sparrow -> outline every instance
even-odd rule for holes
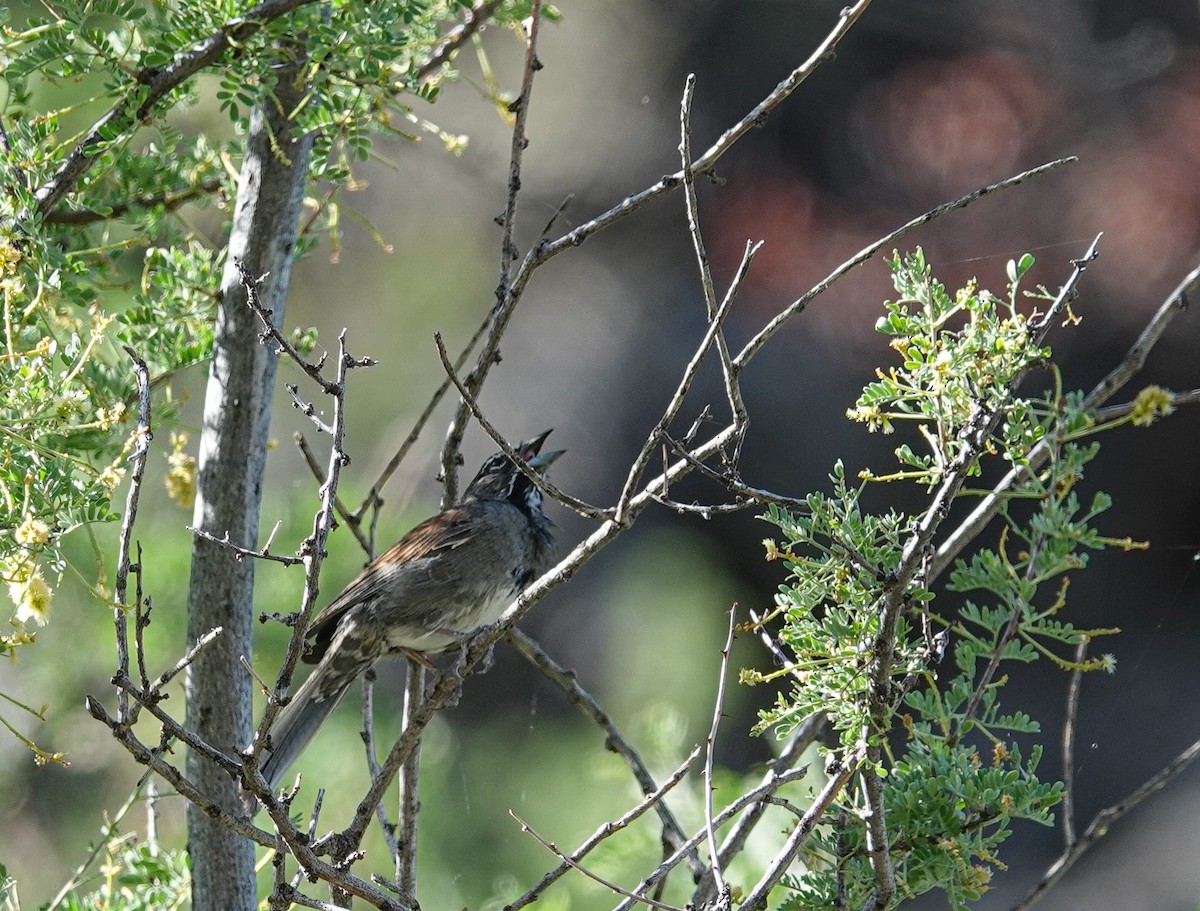
[[[273,790],[354,682],[380,658],[399,653],[433,654],[462,643],[471,633],[498,620],[508,605],[532,582],[552,566],[554,551],[553,524],[542,512],[542,491],[501,451],[488,457],[457,503],[416,526],[370,564],[315,617],[309,629],[302,661],[317,664],[273,723],[260,770]],[[542,475],[564,451],[540,452],[550,430],[513,448],[530,468]]]

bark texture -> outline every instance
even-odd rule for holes
[[[213,357],[206,391],[194,525],[244,547],[256,546],[276,360],[276,352],[258,342],[258,316],[247,306],[233,261],[244,260],[254,276],[270,273],[260,295],[278,324],[282,319],[307,171],[310,138],[294,139],[287,117],[300,102],[304,87],[295,83],[303,69],[299,55],[280,63],[277,85],[254,114],[241,174],[216,326]],[[238,659],[252,656],[254,560],[238,560],[233,552],[198,537],[194,538],[188,604],[188,644],[218,626],[224,631],[189,667],[187,681],[187,725],[219,749],[234,753],[247,745],[252,733],[252,681]],[[187,811],[188,845],[192,867],[192,906],[195,911],[253,911],[257,907],[253,844],[216,824],[193,804]],[[189,777],[229,811],[240,808],[237,782],[193,751],[186,762]]]

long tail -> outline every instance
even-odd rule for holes
[[[285,772],[307,746],[326,719],[336,707],[357,677],[370,667],[374,660],[357,655],[341,654],[349,649],[340,649],[334,646],[325,655],[272,725],[270,736],[272,748],[260,768],[269,786],[274,790]]]

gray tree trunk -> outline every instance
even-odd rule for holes
[[[244,260],[253,276],[271,273],[261,291],[262,303],[273,311],[277,325],[282,320],[311,142],[292,138],[286,117],[300,102],[304,87],[293,84],[301,70],[298,60],[280,66],[275,90],[254,113],[240,178],[205,401],[194,525],[244,547],[256,547],[276,358],[275,352],[257,341],[262,326],[247,304],[233,261]],[[187,669],[187,725],[218,748],[232,753],[246,746],[252,734],[252,681],[238,660],[252,655],[254,560],[237,560],[231,551],[196,537],[193,546],[188,605],[188,644],[217,626],[224,631]],[[188,848],[192,867],[192,906],[195,911],[254,911],[257,904],[253,844],[218,825],[194,805],[187,809]],[[187,758],[188,776],[225,808],[237,812],[240,806],[237,783],[194,751]]]

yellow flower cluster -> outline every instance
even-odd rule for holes
[[[197,460],[183,449],[188,443],[188,434],[173,434],[171,436],[172,450],[168,457],[168,471],[164,481],[169,497],[178,503],[181,508],[191,508],[194,503],[197,489]]]
[[[26,516],[22,523],[14,533],[15,540],[20,544],[27,546],[33,546],[45,544],[49,541],[49,527],[31,514]]]
[[[21,624],[32,621],[40,625],[46,624],[53,593],[31,553],[14,557],[14,563],[0,567],[0,575],[7,584],[9,596],[17,608],[14,619]],[[48,543],[50,539],[50,529],[47,524],[31,514],[27,514],[20,525],[13,532],[14,540],[23,547],[34,550]]]
[[[1160,417],[1164,417],[1172,413],[1175,409],[1171,392],[1158,385],[1150,385],[1141,390],[1133,400],[1131,422],[1136,426],[1148,426]]]

